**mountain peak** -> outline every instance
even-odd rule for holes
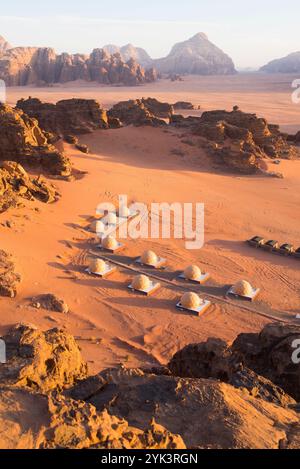
[[[12,46],[8,43],[4,37],[0,35],[0,54],[2,54],[6,52],[8,50],[12,48]]]
[[[208,40],[208,36],[203,32],[200,32],[196,34],[187,41],[199,41]]]

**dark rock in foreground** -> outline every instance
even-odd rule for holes
[[[277,323],[267,325],[259,334],[240,334],[231,345],[216,339],[211,339],[203,343],[189,345],[175,354],[169,364],[170,371],[177,376],[199,378],[214,378],[241,387],[252,388],[256,394],[269,401],[278,403],[283,406],[293,403],[294,399],[300,402],[300,365],[293,362],[292,357],[294,351],[293,342],[300,339],[300,327],[296,325],[289,325]]]
[[[181,435],[188,448],[231,449],[262,448],[277,449],[282,441],[287,441],[289,433],[299,424],[299,418],[295,412],[251,395],[246,389],[237,389],[230,385],[211,379],[185,379],[173,376],[148,374],[139,369],[130,370],[122,368],[103,371],[98,381],[90,382],[90,386],[85,387],[81,384],[67,392],[95,406],[99,412],[106,409],[112,414],[125,419],[132,425],[145,429],[149,420],[153,415],[157,422],[167,428],[173,433],[177,433]]]
[[[95,376],[87,377],[87,369],[74,339],[63,330],[55,329],[43,332],[30,325],[18,324],[3,337],[7,346],[7,363],[0,366],[0,448],[58,448],[81,449],[85,448],[172,449],[196,448],[219,449],[265,449],[294,448],[299,445],[300,437],[299,415],[296,411],[295,401],[265,378],[242,364],[241,359],[262,369],[271,363],[271,371],[278,370],[279,365],[288,357],[285,339],[299,333],[300,327],[275,324],[267,326],[260,334],[241,334],[232,347],[219,339],[210,339],[205,343],[188,346],[174,356],[170,363],[170,369],[156,367],[148,370],[119,368],[106,370]],[[294,380],[292,385],[299,390],[299,381]]]

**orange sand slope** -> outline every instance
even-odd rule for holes
[[[82,137],[81,142],[89,145],[92,153],[85,155],[65,144],[65,148],[75,167],[89,173],[81,180],[70,183],[55,181],[63,196],[57,204],[47,206],[37,202],[27,203],[25,208],[0,215],[1,248],[14,253],[23,280],[16,300],[0,299],[1,321],[0,334],[12,323],[20,321],[32,322],[44,328],[64,326],[77,337],[93,372],[120,363],[129,365],[166,363],[174,352],[188,343],[200,341],[210,336],[218,336],[231,341],[241,331],[258,331],[269,319],[262,314],[293,321],[299,310],[300,279],[299,261],[257,251],[245,245],[244,240],[256,234],[300,245],[299,205],[300,201],[300,161],[284,161],[279,168],[285,179],[276,179],[216,172],[207,157],[198,147],[185,144],[177,130],[127,127],[119,130],[98,131],[91,135]],[[127,241],[125,250],[112,258],[129,267],[122,267],[107,280],[90,277],[83,272],[91,253],[95,252],[91,236],[85,229],[98,203],[105,201],[117,202],[118,194],[128,194],[129,202],[205,202],[205,247],[199,251],[186,251],[183,240]],[[98,89],[94,91],[59,89],[38,90],[14,89],[9,94],[10,102],[28,94],[50,100],[73,96],[90,96],[105,102],[151,94],[167,101],[190,98],[196,105],[209,97],[202,92],[195,100],[196,90],[164,94],[163,89],[156,94],[147,87],[138,89]],[[215,296],[212,307],[201,318],[176,310],[175,305],[185,286],[175,280],[178,271],[194,262],[211,274],[212,280],[202,287],[196,287],[201,293]],[[134,259],[149,247],[168,260],[168,269],[158,275],[167,281],[152,297],[146,298],[129,291],[127,287],[133,275]],[[252,305],[236,301],[225,302],[226,287],[243,277],[262,290],[258,302]],[[30,305],[30,297],[49,292],[59,295],[69,304],[70,312],[66,315],[34,309]],[[266,110],[271,113],[275,123],[296,122],[295,116],[286,109],[287,103],[279,110],[271,109],[271,96]],[[263,111],[259,91],[253,90],[244,101],[243,110],[255,110],[269,118]],[[235,93],[228,91],[225,98],[221,91],[216,101],[210,103],[211,108],[226,107],[228,103],[237,104]],[[184,157],[172,154],[173,149],[181,149]],[[13,222],[11,229],[2,225],[7,219]],[[175,83],[175,87],[187,86],[187,82]],[[281,93],[271,95],[276,101]]]

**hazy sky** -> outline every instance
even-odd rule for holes
[[[205,32],[212,41],[232,57],[237,67],[258,67],[272,59],[283,56],[300,49],[300,0],[149,0],[146,5],[145,0],[53,0],[49,1],[17,0],[1,2],[0,19],[0,33],[15,46],[50,46],[59,51],[88,53],[94,48],[109,43],[123,45],[129,42],[146,49],[154,58],[166,55],[174,43],[184,40],[201,31]]]

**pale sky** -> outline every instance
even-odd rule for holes
[[[53,0],[44,2],[29,0],[11,0],[1,4],[0,15],[0,33],[14,46],[45,46],[55,48],[57,52],[88,53],[94,48],[110,43],[121,45],[129,43],[145,48],[153,58],[161,57],[167,55],[174,43],[185,40],[199,32],[205,32],[210,40],[232,57],[237,67],[258,67],[273,59],[300,50],[300,4],[299,0],[218,0],[152,0],[147,3],[143,0],[80,0]]]

